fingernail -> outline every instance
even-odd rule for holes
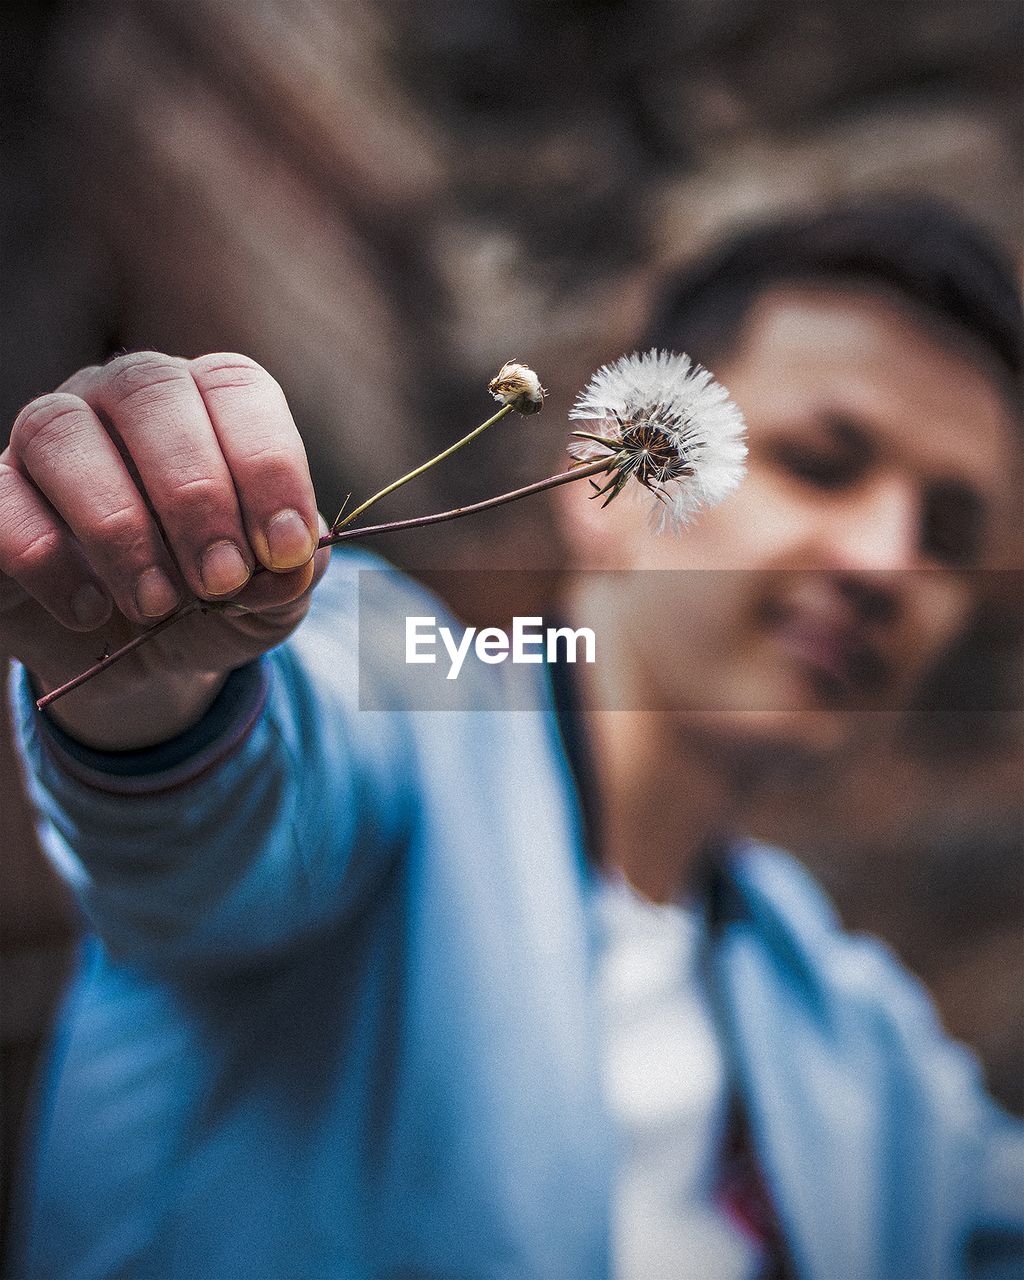
[[[241,588],[250,576],[250,571],[236,545],[228,541],[223,541],[211,545],[203,555],[201,565],[201,575],[204,587],[208,594],[216,596],[228,595]]]
[[[72,612],[77,622],[83,627],[89,629],[97,627],[105,621],[111,611],[111,602],[108,596],[91,583],[87,583],[80,586],[74,593],[71,603]]]
[[[154,618],[161,617],[176,607],[179,602],[179,595],[166,575],[161,569],[154,567],[143,572],[138,579],[135,594],[138,610],[144,616]]]
[[[316,542],[306,523],[297,511],[288,509],[277,513],[271,520],[267,528],[267,542],[272,567],[281,570],[298,568],[308,562],[316,549]]]

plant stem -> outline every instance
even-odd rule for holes
[[[352,511],[343,520],[344,505],[331,525],[331,532],[334,533],[350,524],[360,515],[375,503],[446,459],[471,442],[487,429],[512,412],[515,407],[511,404],[506,404],[490,418],[448,448],[425,463],[391,483],[370,497]]]
[[[353,540],[450,521],[500,506],[569,483],[608,471],[616,460],[613,455],[570,468],[566,471],[486,500],[438,513],[352,529],[336,528],[319,540],[318,549]],[[210,601],[193,600],[142,632],[133,639],[72,679],[37,700],[36,707],[41,710],[102,672],[163,630],[186,616],[211,607]],[[500,413],[462,441],[458,447],[503,415],[510,407],[506,406]],[[349,518],[357,514],[389,490],[382,490],[380,494],[361,506]],[[266,572],[262,566],[257,566],[255,573]]]
[[[186,604],[153,625],[113,652],[105,656],[92,666],[56,689],[38,699],[36,703],[37,708],[41,710],[61,697],[77,688],[115,663],[174,623],[204,607],[205,602],[197,599]]]
[[[344,531],[340,530],[330,533],[321,539],[320,546],[326,546],[363,537],[427,526],[452,520],[491,509],[558,486],[607,471],[616,458],[608,456],[486,500],[442,512]]]

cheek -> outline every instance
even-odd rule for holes
[[[808,537],[811,513],[781,492],[768,476],[752,471],[745,479],[739,490],[710,511],[699,514],[691,524],[684,527],[678,538],[665,537],[654,539],[649,554],[661,564],[684,564],[698,570],[755,571],[787,566],[795,562]]]

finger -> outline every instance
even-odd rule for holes
[[[314,579],[315,563],[312,559],[296,570],[271,573],[267,572],[256,573],[240,594],[232,598],[232,604],[238,603],[249,612],[265,613],[280,609],[291,604],[309,590]]]
[[[312,559],[295,570],[276,573],[253,573],[252,578],[233,600],[252,613],[271,613],[284,609],[312,591],[323,576],[330,561],[330,547],[321,547]]]
[[[305,450],[280,386],[263,368],[245,356],[219,352],[191,361],[189,367],[203,400],[235,484],[249,542],[262,564],[275,571],[291,570],[308,562],[315,548],[317,524],[316,502]]]
[[[91,365],[83,368],[74,373],[57,387],[57,391],[64,392],[86,398],[85,392],[92,386],[95,379],[101,372],[101,365]]]
[[[323,547],[319,546],[314,556],[314,573],[311,588],[315,589],[324,576],[329,566],[332,553],[332,546]],[[329,528],[322,514],[318,510],[316,514],[318,542],[329,533]]]
[[[10,461],[8,449],[0,457],[0,509],[5,513],[0,528],[0,573],[15,582],[41,605],[63,626],[74,631],[91,631],[106,621],[112,610],[112,599],[88,566],[84,556],[66,527],[43,497]]]
[[[240,595],[223,606],[228,615],[234,618],[235,624],[252,637],[266,643],[290,631],[300,623],[308,610],[313,590],[323,576],[330,558],[330,548],[318,550],[311,562],[297,570],[284,573],[257,573]]]
[[[11,467],[33,483],[75,537],[95,573],[126,616],[142,623],[167,614],[181,600],[177,572],[142,496],[128,472],[118,450],[93,410],[82,399],[67,393],[51,393],[30,403],[18,416],[13,427],[7,461]]]
[[[255,562],[240,513],[234,481],[200,393],[185,361],[148,351],[118,358],[93,379],[84,392],[85,399],[109,418],[136,470],[183,577],[195,595],[217,598],[233,594],[248,580]]]

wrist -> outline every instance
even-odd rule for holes
[[[36,694],[27,671],[15,669],[12,693],[30,759],[38,749],[37,767],[65,783],[84,785],[91,792],[126,798],[150,798],[195,785],[241,749],[262,718],[270,688],[270,664],[262,658],[231,671],[207,712],[195,725],[174,737],[150,747],[121,750],[104,750],[86,746],[65,732],[46,712],[40,713],[34,705]]]
[[[149,680],[133,682],[131,687],[103,688],[102,678],[96,682],[98,688],[77,690],[47,709],[43,714],[72,739],[96,751],[130,751],[152,747],[186,732],[202,719],[228,678],[229,672],[196,672],[170,673],[163,672]],[[32,677],[40,695],[54,687]]]

